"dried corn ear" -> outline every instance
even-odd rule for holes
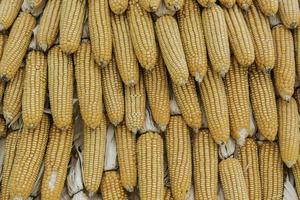
[[[236,0],[236,2],[240,7],[241,8],[244,10],[248,10],[251,5],[253,4],[253,0]]]
[[[275,15],[278,11],[279,7],[279,0],[255,0],[255,2],[259,7],[262,13],[267,16],[271,16]]]
[[[231,8],[235,5],[236,1],[237,0],[218,0],[220,4],[226,7],[227,8]]]
[[[295,184],[298,195],[299,197],[300,191],[300,158],[298,155],[298,159],[295,165],[293,165],[292,170],[293,175],[295,179]]]
[[[184,6],[185,0],[163,0],[165,5],[168,10],[177,11],[179,11]]]
[[[6,41],[7,41],[7,37],[4,33],[0,33],[0,61],[3,54],[4,49]]]
[[[138,0],[139,5],[146,11],[149,12],[154,12],[158,11],[158,8],[159,10],[161,4],[161,0]]]
[[[290,29],[296,28],[299,24],[300,15],[299,4],[298,0],[278,0],[279,4],[279,15],[282,22],[287,28],[292,28]]]
[[[299,26],[294,30],[293,34],[294,38],[293,37],[294,41],[295,57],[296,70],[296,74],[299,79],[300,77],[300,26]]]
[[[103,179],[101,185],[101,192],[103,200],[124,200],[128,199],[126,194],[121,184],[120,177],[119,173],[116,171],[105,171],[103,175]]]
[[[128,6],[128,0],[107,0],[109,1],[109,5],[111,10],[113,13],[118,15],[123,14],[126,10]]]
[[[9,29],[10,27],[14,22],[18,14],[20,9],[23,2],[23,0],[16,0],[12,1],[8,0],[4,0],[0,2],[0,31]]]
[[[211,7],[215,5],[216,0],[197,0],[198,3],[203,7]]]
[[[4,115],[0,115],[0,138],[5,137],[7,134],[6,122],[3,116]]]

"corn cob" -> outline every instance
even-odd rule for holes
[[[174,198],[172,196],[171,189],[165,186],[164,189],[164,195],[163,200],[174,200]]]
[[[102,112],[102,95],[101,72],[98,66],[95,64],[93,56],[90,42],[82,42],[74,57],[75,70],[75,74],[77,89],[77,93],[79,101],[81,115],[84,121],[87,126],[94,129],[99,126],[101,122]]]
[[[179,11],[177,15],[179,28],[181,36],[183,46],[186,57],[187,63],[188,68],[191,76],[195,77],[196,81],[201,82],[206,73],[207,69],[207,55],[204,36],[203,33],[202,21],[201,17],[200,8],[198,5],[196,0],[185,0],[185,4],[182,10]]]
[[[26,61],[25,75],[24,82],[24,89],[22,99],[22,116],[23,122],[25,127],[30,128],[34,128],[39,125],[41,119],[43,114],[45,99],[46,95],[47,77],[47,61],[43,53],[36,51],[31,51],[28,55]]]
[[[161,0],[139,0],[138,2],[139,4],[145,11],[150,12],[154,12],[158,11],[159,7],[160,9]]]
[[[270,75],[263,72],[258,69],[254,66],[251,66],[249,72],[250,98],[254,116],[258,129],[259,133],[263,136],[268,140],[273,141],[277,135],[278,125],[277,113],[276,102],[275,96],[274,89]]]
[[[240,162],[243,170],[243,174],[245,179],[248,191],[249,197],[249,199],[253,200],[258,199],[262,199],[261,188],[261,183],[259,171],[258,150],[257,144],[256,143],[254,139],[248,138],[245,142],[244,146],[240,146],[238,149],[238,159]]]
[[[10,189],[10,199],[27,199],[32,191],[39,172],[40,167],[42,163],[46,148],[48,137],[49,127],[50,125],[48,116],[44,114],[38,128],[31,130],[24,128],[23,129],[19,139],[16,151],[15,156],[13,167],[11,172]]]
[[[132,0],[128,3],[130,4],[127,12],[128,22],[130,30],[130,34],[135,53],[138,60],[142,67],[149,70],[154,68],[158,58],[158,51],[155,39],[155,33],[151,16],[151,14],[142,9],[137,1]]]
[[[236,1],[237,0],[218,0],[220,4],[226,7],[227,8],[231,8],[235,5]]]
[[[283,24],[288,28],[292,28],[290,29],[296,28],[299,24],[300,12],[299,8],[299,4],[298,0],[278,0],[279,4],[279,15]]]
[[[114,14],[119,15],[123,14],[126,10],[128,6],[128,0],[109,0],[109,5],[111,10]]]
[[[228,33],[230,45],[234,55],[235,55],[236,59],[240,65],[244,66],[248,66],[252,64],[253,63],[255,59],[254,46],[249,29],[248,28],[241,9],[236,5],[235,5],[230,9],[223,9],[225,14],[225,18],[228,30]]]
[[[233,58],[232,65],[225,77],[225,87],[228,105],[229,113],[230,128],[232,137],[237,140],[237,143],[242,144],[244,143],[245,139],[249,134],[250,128],[250,101],[249,94],[248,73],[248,69],[244,67],[240,66],[235,58]]]
[[[89,27],[89,31],[91,42],[92,49],[95,61],[98,65],[102,66],[106,66],[110,62],[112,55],[112,39],[111,20],[111,16],[108,3],[108,0],[88,0],[88,10],[89,18],[88,16]]]
[[[16,0],[12,1],[6,0],[4,0],[0,2],[0,31],[6,30],[10,28],[10,27],[14,22],[18,14],[20,9],[23,2],[23,0]]]
[[[132,86],[138,83],[139,77],[139,69],[137,60],[134,51],[130,36],[129,27],[129,25],[126,17],[123,13],[123,15],[112,15],[112,21],[113,41],[113,45],[116,62],[121,78],[125,85]]]
[[[298,109],[299,114],[300,112],[300,88],[296,88],[298,89],[295,89],[294,97],[296,101]]]
[[[243,170],[241,165],[237,159],[233,158],[229,158],[225,160],[222,160],[219,164],[219,170],[222,188],[223,190],[225,199],[229,199],[244,200],[249,199],[246,183],[243,173]]]
[[[279,7],[279,0],[255,0],[255,2],[259,7],[262,13],[267,16],[271,16],[275,15],[278,11]]]
[[[83,180],[85,187],[88,192],[96,192],[100,185],[103,171],[104,163],[104,159],[106,143],[106,134],[107,124],[105,116],[103,114],[101,124],[96,129],[92,129],[84,125],[84,133],[83,137],[84,139],[83,162]]]
[[[163,58],[166,65],[171,78],[174,83],[178,85],[184,85],[188,80],[188,74],[189,76],[187,64],[185,57],[183,46],[181,42],[179,30],[176,20],[171,16],[166,15],[159,18],[156,22],[156,32],[162,55]]]
[[[197,0],[198,3],[203,7],[211,7],[215,5],[216,0]]]
[[[40,10],[45,6],[46,0],[27,0],[28,3],[30,8],[33,10]]]
[[[55,199],[59,199],[61,193],[63,189],[65,180],[67,175],[67,170],[71,152],[72,147],[73,133],[73,127],[64,132],[60,130],[53,124],[49,134],[49,140],[47,146],[47,150],[45,156],[45,168],[42,181],[41,188],[41,195],[43,199],[48,200]]]
[[[281,157],[283,161],[289,168],[296,163],[299,153],[299,146],[300,136],[298,124],[298,115],[297,104],[294,98],[291,98],[289,102],[283,101],[285,100],[279,99],[277,100],[279,128],[278,127],[279,145]]]
[[[275,53],[271,30],[269,21],[267,17],[263,15],[263,13],[253,5],[251,5],[247,13],[246,17],[250,31],[251,32],[254,46],[255,54],[255,61],[259,68],[259,69],[267,71],[273,69],[275,62]]]
[[[7,37],[4,33],[0,33],[0,61],[3,54],[4,49],[6,41],[7,41]]]
[[[240,7],[241,8],[244,10],[248,10],[251,5],[253,4],[253,0],[236,0],[236,2]]]
[[[295,179],[295,184],[298,195],[299,197],[300,193],[300,158],[298,155],[298,159],[295,165],[293,165],[292,170],[293,175]]]
[[[300,78],[300,26],[299,26],[294,30],[293,35],[294,33],[294,39],[293,37],[294,41],[295,55],[296,71],[297,77]]]
[[[3,115],[0,115],[0,138],[5,137],[7,134],[6,123],[4,118]]]
[[[161,137],[158,133],[151,132],[147,132],[140,136],[137,141],[137,150],[138,172],[138,184],[140,192],[140,199],[163,199],[164,193],[164,185],[163,162],[163,141]]]
[[[105,108],[109,119],[112,124],[117,125],[122,121],[123,121],[125,109],[124,96],[123,87],[121,78],[117,69],[116,62],[114,56],[113,56],[111,61],[109,65],[101,69],[102,73],[103,87],[103,95]]]
[[[63,0],[50,0],[52,1],[48,1],[46,6],[43,12],[43,14],[40,20],[40,24],[39,29],[37,35],[37,42],[43,51],[45,51],[51,47],[53,45],[58,34],[59,28],[59,20],[61,9],[61,1]]]
[[[228,36],[228,31],[226,25],[225,16],[223,11],[220,6],[217,5],[210,8],[204,8],[202,14],[203,26],[204,30],[204,34],[209,57],[214,71],[224,76],[229,69],[230,65],[230,50]]]
[[[73,1],[66,0],[62,0],[61,7],[61,12],[59,25],[60,31],[60,46],[63,52],[68,53],[74,53],[79,48],[80,44],[81,37],[83,29],[83,25],[85,13],[85,8],[86,0],[71,0]]]
[[[6,84],[5,82],[0,80],[0,103],[2,103],[5,90]]]
[[[265,142],[260,146],[259,151],[260,174],[261,179],[262,191],[262,199],[282,199],[283,193],[283,166],[280,154],[278,145],[275,143],[269,142]]]
[[[7,81],[11,80],[15,75],[21,65],[23,59],[25,55],[30,42],[31,36],[32,31],[36,23],[35,18],[28,13],[24,12],[19,15],[11,29],[8,39],[6,43],[0,63],[0,76],[2,80]]]
[[[101,190],[102,198],[104,200],[124,200],[128,199],[126,194],[121,184],[120,177],[119,173],[116,171],[108,171],[104,172],[103,178],[101,186]]]
[[[184,5],[185,0],[163,0],[165,5],[168,10],[177,11],[179,11]]]
[[[72,123],[72,117],[73,85],[73,66],[71,57],[61,51],[60,47],[56,46],[49,51],[47,60],[48,62],[48,86],[52,117],[55,125],[58,127],[56,128],[64,129],[68,128]]]
[[[127,191],[132,192],[137,183],[137,168],[136,147],[136,140],[135,135],[132,134],[127,128],[125,124],[126,123],[123,123],[117,126],[115,135],[116,139],[117,151],[119,168],[120,172],[120,176],[122,185]]]
[[[204,79],[200,86],[200,92],[204,107],[207,119],[208,127],[209,128],[213,138],[216,143],[220,144],[228,141],[230,133],[229,116],[225,89],[224,84],[222,78],[218,74],[214,72],[209,68],[208,69],[207,74]]]
[[[7,124],[12,123],[10,122],[14,121],[20,116],[22,108],[22,98],[24,83],[23,85],[24,79],[24,71],[22,67],[17,73],[15,77],[8,83],[7,83],[4,94],[3,103],[3,114]]]

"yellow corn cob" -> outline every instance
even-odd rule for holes
[[[43,12],[42,16],[40,20],[40,24],[39,29],[37,33],[37,42],[43,51],[45,51],[53,45],[58,34],[59,28],[59,22],[61,11],[61,1],[63,0],[50,0],[52,1],[48,1],[46,6]]]
[[[261,188],[261,183],[259,171],[258,150],[257,144],[256,143],[254,139],[248,138],[245,142],[244,146],[240,146],[238,149],[238,158],[241,164],[243,170],[243,174],[245,179],[248,191],[249,197],[249,199],[253,200],[258,199],[262,199]]]
[[[122,81],[117,68],[116,63],[114,56],[113,56],[111,61],[109,65],[101,69],[103,82],[103,95],[105,108],[109,119],[112,124],[116,125],[123,121],[125,110],[124,95]]]
[[[181,115],[171,116],[169,124],[166,133],[165,133],[168,164],[169,173],[170,177],[171,187],[172,194],[175,199],[184,199],[191,186],[192,174],[192,165],[191,144],[189,130],[183,119]]]
[[[227,8],[229,8],[233,7],[236,2],[236,0],[218,0],[220,3],[221,4]]]
[[[293,165],[292,169],[293,175],[295,179],[295,181],[296,189],[299,197],[300,193],[300,156],[298,156],[298,159],[295,165]]]
[[[229,116],[231,135],[233,138],[237,140],[237,143],[242,144],[244,143],[245,139],[249,134],[250,128],[250,100],[249,95],[248,72],[248,68],[240,66],[235,58],[233,58],[232,65],[225,77],[225,86],[229,112]]]
[[[151,132],[147,132],[140,136],[137,141],[137,150],[138,172],[138,184],[140,192],[140,199],[163,199],[164,195],[164,185],[163,162],[163,141],[161,137],[158,133]]]
[[[259,7],[262,13],[264,13],[264,15],[268,16],[272,16],[276,14],[279,8],[279,0],[255,0],[255,2]]]
[[[71,0],[73,1],[66,0],[62,0],[61,7],[61,12],[59,25],[60,31],[60,46],[63,52],[68,53],[74,53],[79,48],[80,44],[81,37],[83,29],[83,25],[85,13],[85,8],[86,0]]]
[[[135,135],[132,134],[127,128],[125,124],[126,123],[123,123],[117,126],[115,135],[116,141],[118,160],[121,181],[122,185],[127,191],[132,192],[137,183],[137,168],[136,147],[136,140]]]
[[[128,199],[126,194],[121,184],[120,177],[119,173],[116,171],[106,171],[105,173],[104,171],[103,179],[101,185],[101,189],[102,199],[105,200],[124,200]]]
[[[216,0],[197,0],[198,3],[203,7],[211,7],[215,5]]]
[[[296,28],[299,24],[300,12],[299,8],[299,4],[298,0],[278,0],[279,4],[279,15],[283,24],[288,28],[292,28],[290,29]]]
[[[36,23],[35,18],[28,13],[24,12],[19,15],[11,29],[8,39],[6,43],[0,63],[0,78],[5,81],[9,81],[14,77],[18,70],[21,65],[23,59],[25,55],[30,42],[32,31]]]
[[[57,46],[53,48],[48,52],[48,86],[52,117],[55,125],[61,129],[65,129],[69,127],[72,123],[72,112],[73,104],[72,106],[73,96],[73,66],[71,57],[61,51],[60,47]]]
[[[84,121],[87,126],[94,129],[100,125],[102,114],[101,116],[103,104],[102,99],[101,72],[99,67],[95,64],[93,56],[90,42],[86,41],[87,42],[82,42],[80,46],[75,54],[74,58],[75,70],[75,74],[77,89],[77,93],[79,101],[81,115]]]
[[[173,86],[173,91],[175,95],[176,101],[184,119],[188,126],[189,126],[194,129],[199,129],[201,126],[201,114],[200,105],[198,101],[198,97],[196,91],[196,86],[194,81],[190,75],[188,82],[187,83],[187,84],[181,86],[179,85],[172,84]]]
[[[130,36],[129,27],[129,25],[126,17],[125,14],[121,15],[114,15],[113,13],[112,18],[113,43],[115,57],[116,59],[117,66],[121,77],[125,85],[132,86],[138,83],[139,77],[139,69],[137,60],[134,51]]]
[[[6,84],[5,82],[0,80],[0,104],[2,102],[5,90]]]
[[[172,196],[171,189],[165,186],[164,189],[164,195],[163,200],[174,200],[174,198]]]
[[[136,133],[139,129],[143,127],[144,123],[146,108],[146,97],[143,80],[143,78],[141,75],[139,82],[139,83],[132,87],[126,86],[125,87],[125,115],[126,125],[128,129],[134,133]]]
[[[235,5],[230,9],[223,9],[225,14],[225,18],[228,30],[228,33],[230,45],[234,55],[235,55],[236,59],[240,65],[244,66],[248,66],[252,64],[255,60],[254,45],[252,40],[251,35],[245,20],[241,9],[236,5]]]
[[[229,158],[225,160],[222,160],[219,164],[219,170],[222,188],[223,190],[225,199],[245,200],[249,198],[247,190],[246,182],[243,174],[243,170],[241,165],[237,159],[233,158]]]
[[[262,189],[262,199],[282,199],[283,193],[283,166],[282,161],[280,155],[279,148],[277,144],[272,142],[265,142],[260,146],[259,151],[259,155],[260,173]]]
[[[0,34],[0,61],[3,54],[4,49],[6,41],[7,41],[7,36],[5,34],[1,33]]]
[[[23,68],[20,68],[15,77],[8,83],[7,83],[4,94],[3,103],[3,114],[7,124],[8,124],[17,119],[21,113],[22,107],[22,97],[24,84],[24,72]]]
[[[296,163],[299,153],[299,143],[300,139],[299,126],[298,122],[299,118],[298,113],[297,104],[294,98],[291,98],[289,102],[287,102],[281,99],[278,99],[277,101],[279,125],[278,129],[279,143],[281,157],[283,161],[289,168]]]
[[[102,175],[104,164],[104,160],[106,141],[106,136],[107,122],[105,117],[103,114],[101,124],[96,129],[92,129],[86,126],[84,128],[84,137],[83,135],[84,140],[83,161],[83,180],[85,188],[88,192],[96,192],[100,186]]]
[[[8,0],[4,0],[0,2],[0,31],[9,29],[10,27],[14,22],[18,14],[20,9],[23,2],[23,0],[14,0],[12,1]]]
[[[47,76],[47,60],[42,52],[35,51],[31,51],[28,55],[26,61],[24,85],[22,100],[22,117],[25,128],[34,128],[39,125],[41,119],[43,114],[45,100],[46,96]]]
[[[240,7],[241,8],[244,10],[248,10],[251,5],[253,4],[253,0],[236,0],[236,2]]]
[[[229,69],[230,65],[230,52],[228,36],[228,32],[226,24],[225,17],[224,13],[221,7],[217,5],[210,8],[204,8],[202,14],[203,25],[205,38],[209,57],[214,71],[224,76]]]
[[[138,2],[139,4],[145,11],[150,12],[155,12],[160,8],[161,0],[139,0]]]
[[[155,39],[155,35],[152,18],[151,19],[151,14],[142,9],[137,1],[132,0],[128,3],[130,4],[127,13],[128,21],[130,30],[130,34],[135,53],[138,60],[142,67],[149,70],[154,68],[158,58],[158,51]]]
[[[42,163],[46,148],[48,137],[49,127],[50,125],[48,116],[44,114],[41,121],[40,126],[33,130],[30,130],[25,128],[23,129],[19,139],[15,155],[16,155],[11,173],[10,188],[10,199],[27,199],[32,191],[39,172],[40,167]]]
[[[224,84],[222,78],[218,74],[214,72],[209,68],[208,69],[207,74],[204,79],[200,86],[200,90],[201,98],[203,102],[204,108],[206,114],[208,126],[215,142],[219,144],[226,142],[229,138],[230,132],[229,118],[228,109]]]
[[[88,0],[88,12],[89,16],[88,19],[89,27],[89,31],[94,58],[97,64],[101,66],[106,66],[110,62],[112,55],[112,39],[111,20],[111,16],[108,3],[108,0]]]
[[[182,10],[179,11],[177,15],[179,28],[181,36],[183,46],[189,71],[192,76],[195,77],[196,81],[201,82],[206,73],[207,69],[207,55],[204,36],[203,33],[202,21],[201,17],[200,8],[196,0],[185,0],[185,4]]]
[[[60,195],[62,192],[67,173],[68,165],[70,157],[72,147],[73,133],[73,127],[64,132],[60,130],[53,124],[49,134],[49,140],[47,146],[47,150],[45,154],[45,166],[41,188],[41,194],[42,198],[46,200],[59,199]]]
[[[183,5],[184,7],[184,2],[186,1],[182,0],[163,0],[165,5],[167,9],[174,11],[178,11],[178,10],[182,9]]]
[[[3,137],[5,137],[7,133],[6,127],[6,123],[4,118],[3,115],[0,115],[0,138]]]
[[[125,12],[128,6],[128,0],[109,0],[109,4],[111,11],[115,14],[119,15]]]
[[[275,96],[274,89],[270,75],[263,72],[256,68],[256,66],[252,66],[249,71],[249,75],[250,97],[251,103],[254,116],[258,129],[259,133],[267,139],[273,141],[277,135],[278,125],[277,112]]]
[[[297,103],[298,111],[300,114],[300,88],[296,88],[298,89],[295,89],[294,97]]]
[[[156,22],[156,32],[162,55],[163,58],[166,65],[171,78],[174,83],[180,85],[187,83],[189,74],[187,64],[185,57],[183,46],[181,42],[180,34],[178,26],[176,20],[171,16],[166,15],[159,18]]]
[[[272,34],[269,21],[267,17],[263,15],[263,13],[253,5],[251,5],[247,13],[246,17],[250,31],[252,35],[253,42],[255,51],[255,61],[259,68],[259,69],[267,71],[271,70],[274,66],[275,62],[275,53],[273,41]]]
[[[297,77],[300,78],[300,26],[299,26],[294,30],[293,34],[294,32],[294,39],[293,37],[294,41],[295,55],[296,71]]]

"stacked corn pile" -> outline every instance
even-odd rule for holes
[[[176,199],[225,199],[229,200],[288,199],[300,199],[300,134],[299,130],[300,88],[297,81],[300,77],[300,13],[298,0],[92,0],[0,0],[0,138],[0,166],[1,180],[0,199],[6,200],[43,199],[47,200],[70,199],[100,199],[109,200],[130,199],[153,200]]]

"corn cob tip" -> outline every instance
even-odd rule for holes
[[[226,74],[228,71],[228,67],[223,67],[221,71],[219,72],[222,78],[224,78]]]
[[[33,124],[28,124],[27,127],[27,129],[34,129],[35,127],[35,125]]]
[[[297,161],[284,161],[285,165],[289,168],[293,167],[294,165],[294,163],[295,165]]]
[[[298,22],[294,22],[296,21],[292,22],[289,24],[289,28],[291,29],[295,29],[298,25]]]
[[[39,47],[43,50],[41,51],[46,52],[47,48],[48,48],[47,44],[42,44],[44,43],[40,44],[39,43]]]
[[[108,62],[104,60],[100,60],[99,65],[99,66],[103,67],[107,66]]]
[[[173,9],[170,9],[176,12],[181,9],[181,6],[179,2],[177,1],[172,4],[174,5],[169,5],[167,6]]]
[[[288,101],[289,102],[291,98],[291,96],[282,91],[279,91],[279,93],[280,97],[286,101]]]
[[[125,190],[131,193],[132,192],[134,191],[134,187],[127,186],[126,188],[125,186]]]
[[[248,135],[248,130],[245,128],[243,128],[238,131],[238,135],[241,135],[239,136],[241,137],[236,140],[238,145],[243,146],[247,137],[249,134]]]
[[[241,5],[242,9],[247,11],[249,8],[249,4],[243,4]]]
[[[200,83],[202,82],[203,78],[198,71],[197,73],[196,71],[195,76],[195,80]]]

